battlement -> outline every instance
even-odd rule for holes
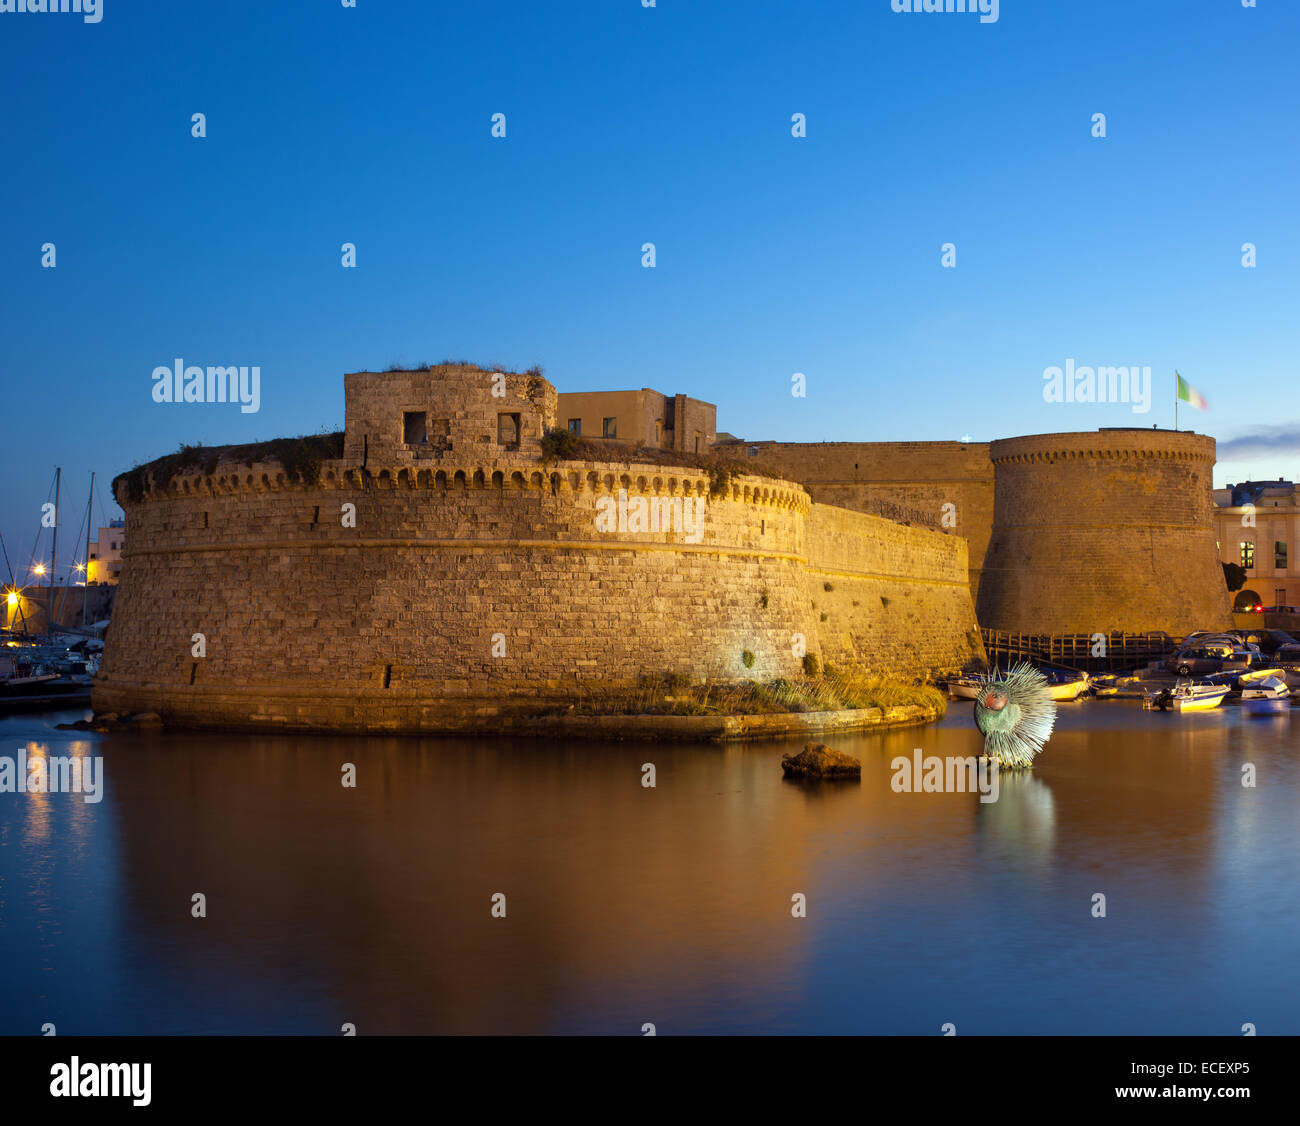
[[[1216,459],[1216,443],[1213,438],[1188,432],[1117,428],[1086,432],[1025,436],[994,441],[988,445],[989,456],[994,465],[1016,462],[1047,462],[1055,460],[1105,460],[1131,461],[1172,459],[1207,463],[1212,467]]]

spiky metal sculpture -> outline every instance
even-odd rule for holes
[[[995,674],[984,681],[975,700],[974,711],[976,726],[985,737],[985,755],[1003,768],[1029,768],[1052,733],[1056,716],[1056,705],[1050,695],[1046,676],[1028,664],[1020,663],[1003,675]]]

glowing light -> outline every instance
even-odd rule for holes
[[[19,597],[17,593],[13,591],[9,591],[7,594],[7,604],[10,609],[14,608],[18,605]]]
[[[42,564],[38,564],[33,568],[35,575],[41,576],[45,574],[45,569]]]

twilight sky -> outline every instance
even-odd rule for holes
[[[749,438],[817,441],[954,439],[1173,423],[1174,368],[1210,401],[1208,412],[1182,408],[1180,423],[1221,440],[1216,482],[1300,475],[1298,141],[1300,6],[1288,0],[1087,0],[1002,0],[996,23],[965,14],[893,13],[890,0],[832,0],[804,5],[763,0],[572,0],[568,3],[231,0],[218,4],[104,0],[103,17],[0,11],[0,278],[0,342],[5,414],[0,524],[16,571],[26,571],[55,465],[65,470],[59,569],[65,572],[91,469],[100,481],[186,441],[218,444],[341,428],[343,372],[446,357],[520,369],[538,363],[561,391],[649,387],[717,402],[719,428]],[[261,408],[153,402],[151,371],[179,357],[189,364],[261,366]],[[1150,406],[1044,402],[1044,370],[1067,364],[1150,367],[1155,388]],[[807,398],[790,397],[793,372],[806,374]],[[192,114],[206,114],[206,139],[191,137]],[[1257,246],[1257,267],[1242,268],[1243,243]],[[641,267],[644,242],[656,244],[656,268]],[[806,138],[791,137],[794,113],[806,114]],[[346,242],[356,244],[357,268],[341,267]],[[491,137],[494,113],[506,115],[506,138]],[[956,268],[941,266],[943,244],[956,246]],[[56,267],[42,268],[43,244],[55,244]],[[1106,114],[1106,138],[1092,137],[1095,113]]]

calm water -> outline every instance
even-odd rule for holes
[[[1133,702],[1090,701],[1063,707],[1058,731],[1031,777],[1007,778],[994,805],[967,794],[894,794],[888,762],[897,754],[969,755],[979,746],[967,703],[955,703],[941,726],[830,740],[863,760],[863,783],[806,786],[783,781],[778,759],[800,741],[725,747],[161,734],[76,737],[52,726],[68,714],[0,720],[0,755],[26,748],[104,756],[106,798],[88,805],[77,795],[0,795],[0,1034],[35,1034],[49,1021],[62,1033],[335,1033],[348,1021],[362,1033],[637,1033],[649,1021],[662,1033],[937,1033],[949,1021],[962,1033],[1236,1033],[1249,1021],[1263,1034],[1300,1033],[1300,715],[1252,720],[1234,708],[1190,717],[1142,712]],[[342,763],[356,763],[359,788],[340,787]],[[640,786],[642,762],[657,764],[658,788]],[[208,918],[191,918],[192,893],[207,895]],[[792,893],[807,895],[808,918],[791,918]],[[490,897],[507,894],[507,919],[491,918]],[[1256,764],[1258,788],[1240,785],[1244,762]],[[1091,917],[1093,893],[1107,895],[1107,918]]]

